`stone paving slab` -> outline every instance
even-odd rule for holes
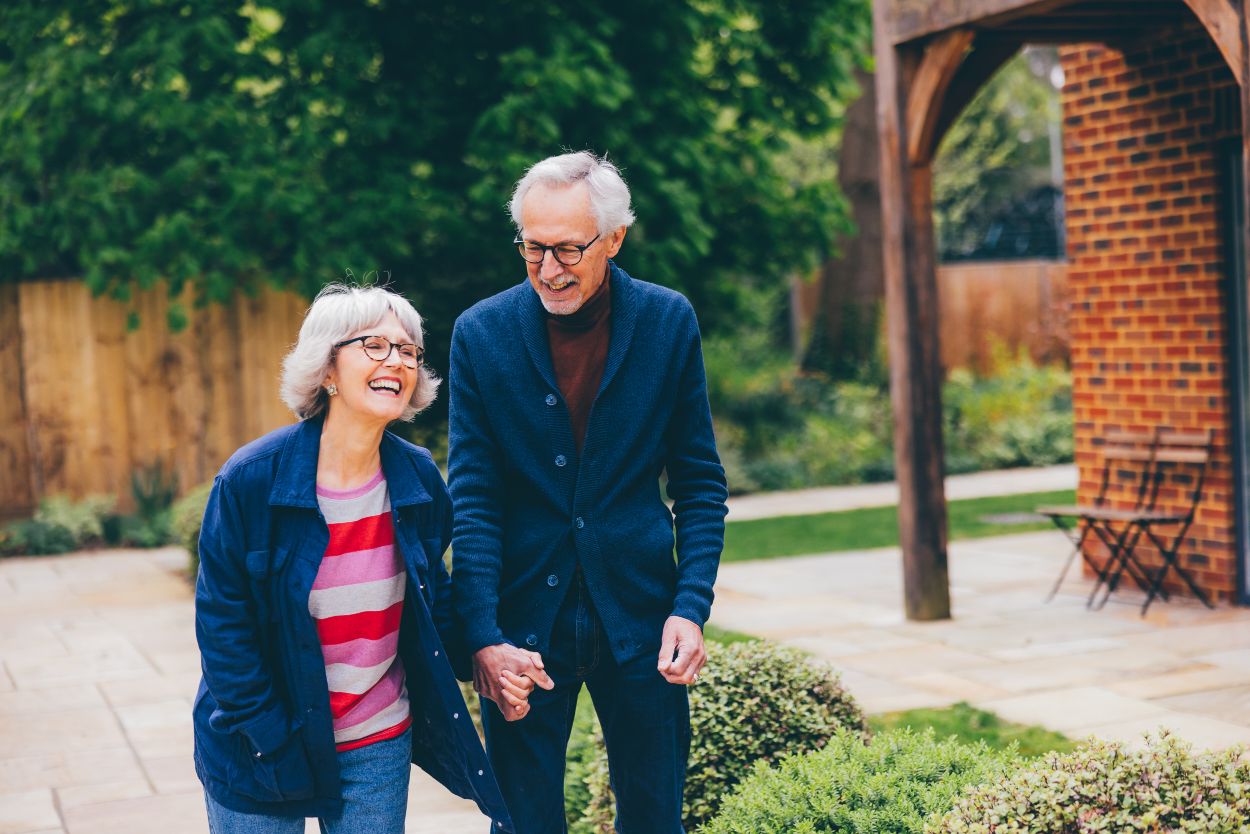
[[[1101,612],[1084,608],[1091,582],[1073,570],[1053,603],[1043,602],[1071,547],[1058,532],[1046,531],[951,544],[949,558],[954,619],[927,623],[907,622],[902,613],[901,555],[897,547],[722,565],[711,622],[719,626],[780,639],[830,663],[869,713],[969,702],[1013,720],[1036,723],[1061,732],[1137,739],[1162,725],[1200,745],[1224,746],[1250,740],[1250,610],[1225,606],[1212,611],[1187,598],[1155,603],[1146,618],[1139,616],[1142,594],[1122,588]]]
[[[0,834],[197,834],[207,831],[202,792],[191,762],[191,707],[199,676],[199,660],[194,639],[192,589],[185,577],[186,553],[177,548],[152,551],[114,551],[0,561]],[[490,825],[472,803],[455,797],[415,768],[407,830],[411,834],[480,834]],[[318,831],[314,820],[307,831]]]

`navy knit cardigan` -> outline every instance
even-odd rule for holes
[[[611,334],[602,382],[590,413],[582,455],[577,454],[567,410],[553,371],[543,307],[527,281],[475,305],[456,321],[451,348],[449,484],[454,504],[452,595],[470,650],[505,642],[546,652],[555,615],[579,564],[617,661],[622,662],[658,650],[664,621],[674,614],[703,625],[709,615],[724,533],[726,482],[714,441],[698,327],[690,302],[674,291],[634,279],[610,262]],[[658,480],[665,469],[672,512],[662,499]]]

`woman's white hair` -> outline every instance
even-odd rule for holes
[[[582,151],[550,157],[534,164],[516,185],[509,206],[512,219],[518,230],[522,231],[521,210],[523,199],[532,187],[539,184],[550,186],[570,186],[584,181],[589,189],[591,208],[600,234],[607,234],[619,228],[632,226],[636,218],[630,207],[631,198],[629,189],[616,166],[588,151]]]
[[[337,350],[335,345],[360,331],[379,324],[388,313],[393,313],[417,346],[424,347],[422,319],[410,302],[400,295],[379,287],[361,287],[332,282],[321,290],[305,315],[297,342],[282,362],[281,398],[301,420],[321,415],[328,407],[329,398],[324,388],[325,379],[332,368]],[[437,395],[440,379],[423,364],[418,370],[416,387],[401,416],[403,421],[410,421],[433,402]]]

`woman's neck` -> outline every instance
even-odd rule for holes
[[[380,469],[380,442],[386,426],[352,419],[344,413],[331,408],[325,418],[321,435],[316,479],[318,484],[329,489],[348,489],[366,482]]]

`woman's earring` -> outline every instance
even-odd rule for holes
[[[338,394],[338,390],[336,384],[332,383],[326,387],[327,394],[332,397]]]

